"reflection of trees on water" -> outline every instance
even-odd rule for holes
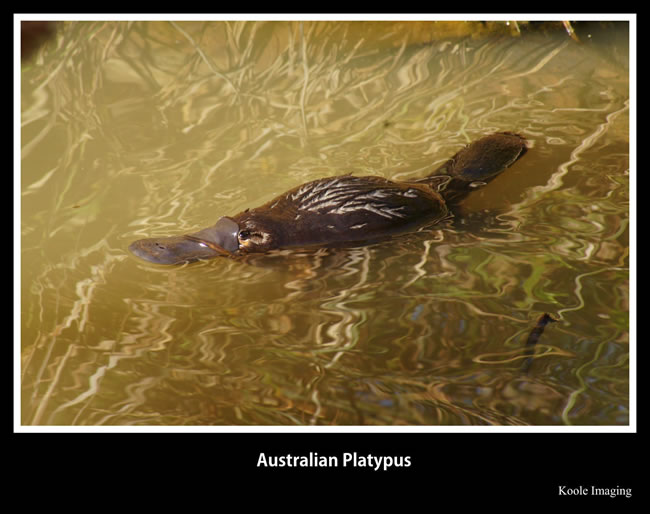
[[[382,242],[369,247],[287,252],[252,259],[247,263],[217,261],[201,264],[199,274],[187,269],[171,272],[166,286],[141,285],[148,295],[136,294],[124,299],[118,326],[110,328],[95,348],[78,341],[52,334],[43,338],[32,352],[50,352],[51,364],[40,368],[41,378],[34,385],[34,399],[40,395],[33,423],[160,424],[524,424],[556,417],[570,393],[569,386],[552,385],[542,378],[564,360],[568,383],[576,356],[565,343],[575,341],[579,335],[560,328],[537,348],[534,373],[521,373],[521,364],[527,356],[524,342],[532,321],[524,315],[531,306],[523,305],[518,316],[504,316],[500,297],[513,298],[517,282],[509,279],[522,271],[505,260],[495,267],[495,255],[482,251],[483,259],[463,267],[457,259],[477,247],[454,243],[454,234],[448,234],[449,244],[437,237],[435,248],[426,232],[391,244],[390,252]],[[56,380],[65,375],[74,377],[74,386],[62,387]],[[489,271],[495,289],[479,291]],[[214,290],[214,296],[195,303],[204,288]],[[450,284],[451,269],[457,275]],[[555,345],[559,334],[564,343]]]
[[[538,424],[626,422],[628,319],[628,107],[624,74],[597,56],[587,56],[568,39],[415,42],[415,32],[378,43],[348,24],[324,24],[68,22],[45,58],[23,71],[22,382],[24,424]],[[402,239],[361,247],[278,253],[245,263],[221,260],[170,271],[139,267],[124,256],[125,243],[136,238],[187,232],[269,199],[304,181],[349,171],[401,179],[421,177],[475,135],[498,129],[522,130],[535,145],[528,158],[467,203],[467,217]],[[526,337],[540,312],[552,312],[563,318],[540,338],[529,373],[521,373]],[[488,208],[494,211],[471,222],[470,214]]]

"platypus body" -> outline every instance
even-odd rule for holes
[[[194,233],[179,236],[136,240],[128,249],[137,256],[154,263],[171,265],[223,256],[235,257],[251,253],[262,253],[277,249],[375,240],[438,222],[450,216],[450,208],[477,188],[486,184],[523,156],[527,149],[525,139],[518,134],[503,132],[486,136],[470,144],[425,178],[410,181],[398,182],[379,177],[345,175],[308,182],[289,191],[260,207],[246,210],[232,217],[222,217],[212,226]]]

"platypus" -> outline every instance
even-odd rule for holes
[[[129,250],[138,257],[154,263],[171,265],[223,256],[233,257],[285,248],[372,241],[437,223],[451,216],[450,208],[478,188],[486,184],[523,156],[528,148],[524,136],[509,132],[499,132],[481,138],[466,146],[428,176],[420,179],[396,182],[381,177],[345,175],[311,181],[292,189],[260,207],[246,210],[232,217],[222,216],[213,226],[185,235],[137,240],[129,246]]]

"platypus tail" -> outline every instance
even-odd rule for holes
[[[461,150],[427,177],[416,182],[429,184],[440,193],[448,204],[460,201],[477,188],[486,184],[523,156],[527,150],[526,140],[523,136],[509,132],[501,132],[486,136],[470,144]]]

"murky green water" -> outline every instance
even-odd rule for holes
[[[629,100],[627,30],[623,23],[596,41],[579,44],[560,33],[509,38],[414,41],[402,31],[369,38],[362,25],[345,23],[87,22],[67,24],[55,42],[22,69],[21,340],[22,425],[627,425],[629,421]],[[186,233],[213,224],[219,217],[259,205],[304,181],[349,172],[401,179],[422,177],[472,139],[503,129],[520,132],[533,144],[525,158],[465,203],[464,223],[429,229],[392,241],[356,248],[285,252],[243,263],[219,259],[179,268],[154,267],[127,254],[126,247],[137,238]],[[545,329],[530,360],[525,342],[538,317],[546,311],[561,319]]]

